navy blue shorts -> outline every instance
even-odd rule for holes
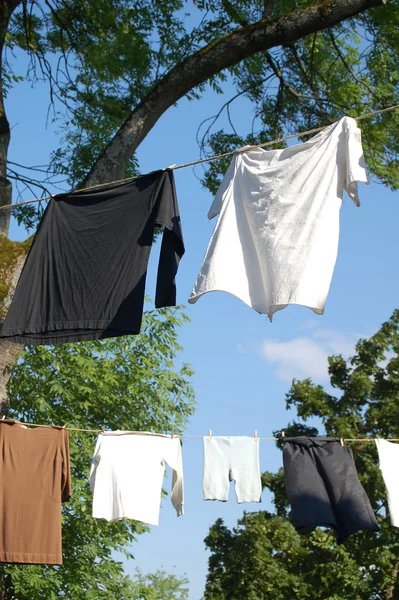
[[[291,517],[298,532],[311,530],[320,525],[335,529],[338,543],[342,542],[350,535],[363,528],[378,532],[379,528],[368,498],[359,480],[351,449],[341,445],[339,439],[326,437],[302,437],[290,438],[286,437],[284,441],[283,457],[287,492],[292,511]]]

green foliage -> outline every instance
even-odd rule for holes
[[[399,1],[393,0],[385,6],[360,15],[333,28],[319,31],[295,43],[250,57],[231,69],[238,93],[250,100],[254,114],[252,129],[246,135],[238,136],[232,123],[231,133],[224,128],[215,131],[215,124],[202,139],[203,151],[211,155],[228,151],[243,145],[261,143],[333,123],[345,114],[354,117],[399,103]],[[399,123],[399,111],[393,111],[360,121],[366,160],[370,173],[392,189],[399,189],[399,140],[397,134]],[[215,194],[229,161],[213,161],[203,179],[203,184]],[[281,16],[300,6],[314,4],[310,0],[290,1],[276,1],[274,16]],[[285,144],[275,144],[271,148],[282,148]],[[246,19],[251,20],[249,10]]]
[[[181,578],[172,575],[168,575],[165,571],[159,570],[153,574],[143,575],[140,570],[136,570],[136,576],[135,581],[137,598],[145,600],[188,600],[188,590],[185,586],[189,583],[185,577]]]
[[[272,492],[275,512],[246,513],[234,529],[229,530],[220,519],[213,525],[205,542],[211,552],[205,596],[205,600],[237,599],[254,600],[276,600],[290,598],[321,600],[386,600],[399,598],[399,531],[390,525],[386,493],[378,465],[377,453],[374,443],[351,443],[359,476],[376,513],[381,530],[378,534],[362,531],[352,536],[343,544],[337,545],[334,534],[330,531],[319,529],[309,534],[298,536],[289,520],[290,510],[286,494],[283,469],[274,474],[264,472],[261,483]],[[329,370],[332,386],[339,391],[335,397],[310,380],[294,381],[287,395],[287,408],[295,408],[300,421],[291,423],[283,428],[287,435],[319,435],[318,430],[305,424],[309,419],[316,416],[321,420],[325,434],[336,437],[361,438],[370,437],[399,438],[399,309],[370,339],[362,339],[357,343],[355,355],[346,361],[340,355],[329,358]]]
[[[45,79],[49,84],[55,124],[60,134],[60,147],[52,154],[52,167],[58,173],[66,176],[72,188],[82,181],[109,140],[160,79],[189,55],[238,28],[265,18],[280,18],[294,10],[314,4],[314,0],[277,0],[270,2],[259,0],[198,0],[190,4],[179,0],[95,0],[48,1],[28,0],[13,15],[6,41],[7,50],[2,67],[2,77],[6,90],[24,75],[34,82]],[[246,143],[258,143],[331,123],[345,114],[353,116],[399,103],[399,0],[390,0],[386,6],[373,9],[327,30],[321,30],[293,44],[254,55],[223,73],[218,73],[208,82],[197,85],[186,96],[191,99],[200,98],[208,85],[221,94],[229,74],[239,95],[245,95],[252,103],[254,115],[253,130],[242,136],[233,131],[211,129],[202,141],[203,151],[215,154]],[[399,117],[398,112],[385,114],[361,122],[366,157],[371,174],[393,189],[398,189],[398,136]],[[30,60],[28,73],[14,73],[7,58],[17,48],[29,54]],[[226,167],[226,161],[214,161],[204,179],[204,185],[214,192]],[[126,177],[140,172],[137,160],[133,155],[126,169]],[[32,215],[26,210],[20,214],[22,221],[32,223]]]
[[[31,347],[24,352],[9,384],[12,413],[21,420],[35,423],[54,424],[86,429],[122,429],[161,432],[182,431],[194,409],[194,395],[190,380],[193,372],[185,362],[178,368],[175,364],[176,355],[181,350],[177,340],[178,329],[187,319],[179,309],[163,309],[145,313],[141,335],[75,344],[62,344],[51,347]],[[91,518],[92,495],[88,483],[88,477],[96,434],[70,431],[70,443],[73,496],[63,507],[63,567],[39,566],[2,566],[0,576],[10,576],[15,596],[19,600],[65,598],[98,600],[102,599],[185,598],[184,594],[177,596],[138,595],[138,584],[125,576],[122,564],[115,559],[115,552],[121,552],[128,558],[133,558],[130,549],[137,537],[148,529],[145,525],[129,520],[110,522]],[[178,580],[158,574],[165,582],[165,589],[179,590]]]

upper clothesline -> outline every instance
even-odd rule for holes
[[[305,131],[296,133],[285,137],[265,142],[261,144],[245,146],[244,149],[238,149],[221,154],[194,161],[180,165],[173,165],[167,168],[173,170],[181,169],[234,155],[237,152],[246,152],[258,148],[262,148],[293,139],[323,131],[327,126],[323,126]],[[71,191],[70,193],[78,192],[95,189],[116,184],[134,180],[137,176],[116,180]],[[12,204],[0,206],[0,210],[11,209],[18,206],[50,200],[55,195],[48,196]],[[375,111],[370,112],[353,118],[359,120],[370,118],[376,115],[390,111],[399,109],[399,104]]]

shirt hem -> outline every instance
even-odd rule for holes
[[[127,329],[120,329],[112,327],[112,320],[101,320],[93,321],[81,321],[59,322],[40,325],[29,325],[19,328],[7,329],[3,327],[0,333],[0,337],[12,342],[29,345],[44,344],[48,345],[69,342],[87,341],[125,335],[135,335],[140,333],[141,325]]]
[[[62,555],[58,554],[39,554],[29,553],[7,552],[0,552],[0,563],[12,563],[35,564],[43,564],[62,565],[63,563]]]
[[[324,315],[324,307],[317,306],[313,301],[307,302],[305,300],[301,301],[302,300],[280,302],[276,301],[267,308],[259,307],[251,304],[236,294],[228,290],[219,288],[215,289],[210,289],[191,295],[188,300],[188,304],[194,304],[198,301],[200,297],[208,293],[217,292],[223,292],[235,297],[260,314],[266,314],[271,322],[274,314],[290,305],[302,306],[311,310],[318,315]]]
[[[204,495],[203,500],[206,501],[214,501],[227,502],[228,500],[227,496],[226,498],[209,497],[205,497]]]

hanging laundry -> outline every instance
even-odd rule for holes
[[[164,227],[159,263],[155,303],[156,307],[174,306],[176,301],[175,277],[180,259],[185,253],[173,172],[169,170],[160,170],[142,176],[130,182],[111,187],[58,195],[50,200],[39,226],[19,280],[12,303],[0,332],[0,336],[14,342],[28,344],[53,344],[105,338],[139,333],[141,327],[147,267],[155,226]]]
[[[259,439],[243,436],[237,437],[231,436],[225,437],[221,436],[203,437],[204,457],[203,484],[203,494],[204,500],[214,500],[227,501],[230,481],[235,481],[235,490],[238,503],[249,502],[260,502],[262,491],[259,462]]]
[[[0,458],[1,479],[0,494],[0,562],[15,563],[62,565],[61,519],[61,502],[67,501],[71,495],[69,444],[68,431],[62,428],[51,428],[39,427],[35,429],[29,429],[10,419],[0,421],[0,443],[1,447]]]
[[[350,535],[361,529],[379,531],[378,526],[368,498],[359,480],[351,449],[341,445],[338,439],[326,437],[302,437],[284,438],[283,459],[287,492],[292,511],[292,520],[298,532],[311,530],[318,526],[330,527],[335,530],[338,543],[342,542]]]
[[[361,141],[361,134],[353,118],[344,117],[306,142],[280,150],[265,150],[260,148],[236,154],[233,159],[209,211],[208,218],[219,217],[211,238],[198,276],[188,301],[194,304],[203,294],[214,291],[224,291],[236,296],[258,312],[267,314],[270,320],[275,312],[292,303],[307,306],[317,314],[323,314],[337,255],[339,232],[339,215],[344,189],[358,207],[357,181],[368,183]]]
[[[399,527],[399,479],[398,475],[399,453],[399,444],[394,443],[383,439],[375,439],[379,457],[379,464],[387,492],[388,504],[391,522],[394,527]]]
[[[183,469],[180,438],[159,434],[118,431],[99,433],[89,479],[93,495],[93,517],[113,521],[119,519],[128,518],[144,522],[151,525],[158,525],[162,486],[166,462],[173,470],[171,499],[178,516],[184,515]]]

